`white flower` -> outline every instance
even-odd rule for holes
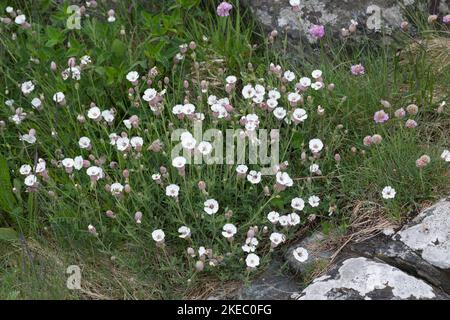
[[[305,110],[301,108],[296,108],[298,109],[295,109],[292,115],[292,119],[293,121],[299,123],[297,122],[302,122],[306,120],[308,116]]]
[[[91,140],[87,137],[81,137],[79,140],[79,147],[82,149],[86,149],[90,147],[91,145]]]
[[[313,88],[315,90],[319,90],[323,88],[324,86],[322,82],[313,82],[315,83],[311,84],[311,88]]]
[[[124,186],[121,184],[116,182],[116,183],[111,184],[110,189],[112,195],[117,195],[115,196],[122,194],[123,190],[124,190]]]
[[[311,207],[316,207],[318,206],[320,202],[320,198],[317,196],[313,195],[308,198],[308,203],[309,203]]]
[[[319,165],[315,164],[312,164],[309,168],[309,169],[311,173],[315,173],[319,171]]]
[[[258,184],[261,180],[261,172],[258,172],[254,170],[251,170],[247,176],[247,180],[251,183],[254,184]]]
[[[244,98],[245,99],[249,99],[254,97],[256,93],[256,92],[252,85],[251,84],[247,84],[249,85],[244,86],[242,90],[242,94]]]
[[[95,166],[90,166],[92,167],[87,168],[86,172],[88,176],[92,177],[93,178],[100,179],[104,177],[103,169],[99,167]]]
[[[248,170],[248,167],[246,165],[240,164],[242,165],[238,165],[236,168],[236,172],[239,174],[246,174]]]
[[[302,97],[299,93],[295,92],[292,92],[288,94],[288,101],[292,103],[297,103]]]
[[[281,120],[285,117],[287,112],[286,111],[285,109],[281,107],[278,107],[273,110],[273,112],[274,116],[278,119]]]
[[[205,255],[206,255],[206,248],[204,246],[200,246],[198,250],[199,257],[201,257]]]
[[[116,19],[114,15],[112,16],[108,16],[107,21],[111,23],[116,21]]]
[[[163,231],[164,230],[159,229],[152,231],[152,237],[155,242],[159,243],[164,241],[165,235]]]
[[[442,159],[446,162],[450,162],[450,151],[448,150],[444,150],[441,155],[441,159]]]
[[[116,140],[116,144],[117,150],[122,152],[127,150],[130,146],[130,142],[128,138],[126,137],[120,137]]]
[[[260,257],[253,253],[250,253],[246,258],[246,265],[250,268],[256,268],[260,263]]]
[[[185,115],[189,115],[194,114],[196,108],[195,107],[193,104],[184,104],[182,108],[182,111]]]
[[[179,237],[185,239],[185,238],[189,238],[191,234],[191,231],[189,227],[185,226],[181,226],[178,230],[179,234],[180,233]]]
[[[60,103],[64,101],[65,97],[64,93],[60,92],[58,92],[53,95],[53,101],[57,102],[55,103]]]
[[[36,176],[31,174],[32,175],[28,175],[24,180],[25,185],[31,187],[33,187],[37,182],[37,178]]]
[[[296,260],[300,262],[304,262],[308,260],[308,252],[305,248],[301,247],[299,247],[293,250],[293,255]]]
[[[207,155],[211,153],[212,149],[213,148],[211,143],[204,141],[203,141],[198,144],[197,148],[203,155]]]
[[[157,96],[157,92],[156,90],[152,88],[149,88],[145,90],[143,96],[142,95],[143,100],[147,101],[148,102],[152,100]]]
[[[228,223],[223,226],[223,228],[222,235],[226,238],[228,239],[233,237],[237,232],[237,230],[236,226],[230,223]]]
[[[74,167],[76,170],[80,170],[83,166],[83,164],[84,160],[83,160],[82,156],[78,156],[74,158]]]
[[[105,110],[103,111],[102,111],[101,115],[106,122],[108,123],[112,123],[114,120],[114,114],[112,110]]]
[[[25,134],[20,136],[20,141],[24,141],[30,144],[34,144],[35,143],[37,139],[36,139],[35,135],[31,134]]]
[[[232,84],[236,83],[237,79],[235,76],[231,75],[227,77],[226,76],[226,81],[228,84]]]
[[[217,102],[217,97],[215,95],[212,95],[208,96],[208,104],[211,105],[216,104]]]
[[[89,109],[87,114],[88,118],[95,120],[100,119],[102,115],[101,114],[101,110],[96,106],[94,106]]]
[[[296,210],[301,211],[304,209],[305,203],[303,199],[299,197],[298,197],[291,199],[291,207]]]
[[[70,158],[66,158],[62,160],[61,164],[66,168],[73,168],[75,164],[74,159]]]
[[[16,16],[15,20],[14,20],[16,24],[21,25],[26,22],[26,16],[23,14]]]
[[[204,202],[204,210],[207,214],[211,215],[217,213],[219,209],[219,203],[214,199],[209,199]]]
[[[310,86],[311,84],[311,79],[307,77],[303,77],[299,80],[299,83],[302,87],[306,87],[305,88]]]
[[[182,137],[181,143],[183,147],[184,148],[188,150],[193,150],[195,147],[197,142],[196,139],[191,136],[184,139]]]
[[[178,197],[179,192],[180,188],[179,186],[174,184],[169,184],[171,185],[166,186],[166,195],[172,197]]]
[[[38,161],[38,162],[35,167],[34,170],[37,173],[41,173],[45,171],[46,169],[46,162],[42,159],[40,158]]]
[[[26,95],[30,94],[34,89],[35,87],[32,81],[27,81],[21,84],[21,91]]]
[[[311,74],[314,79],[319,79],[322,75],[322,71],[320,70],[316,70],[312,71],[312,74]]]
[[[139,79],[139,75],[138,72],[134,71],[129,72],[126,76],[126,79],[131,82],[135,82]]]
[[[81,65],[86,65],[92,62],[91,57],[87,55],[86,55],[82,57],[81,57],[80,61]]]
[[[271,242],[275,247],[284,242],[285,242],[286,238],[284,234],[275,232],[270,235],[270,240]]]
[[[272,211],[268,213],[267,218],[272,224],[276,224],[279,220],[280,215],[279,213],[275,211]]]
[[[278,171],[276,175],[276,180],[278,184],[285,186],[290,187],[293,185],[293,181],[290,177],[286,172],[282,172]]]
[[[300,6],[300,0],[289,0],[289,2],[292,7],[296,7]]]
[[[268,91],[268,95],[269,99],[278,100],[281,96],[280,92],[276,89],[275,89]]]
[[[395,198],[396,193],[395,189],[390,186],[387,186],[383,188],[382,193],[382,197],[385,199],[391,199]]]
[[[310,150],[314,153],[319,153],[323,148],[323,142],[319,139],[313,139],[309,141],[309,146]]]
[[[5,11],[8,13],[12,13],[14,10],[14,8],[10,6],[6,7]]]
[[[292,71],[288,70],[284,72],[284,75],[283,75],[286,80],[290,82],[294,80],[295,79],[295,75]]]
[[[38,98],[36,97],[32,99],[31,104],[33,108],[38,109],[41,107],[42,103],[42,101]]]
[[[300,216],[296,213],[294,212],[288,215],[287,216],[289,225],[291,226],[295,226],[299,224],[300,224]]]
[[[131,146],[136,149],[136,148],[141,147],[142,147],[144,142],[142,137],[136,136],[135,136],[131,138],[130,141]]]
[[[152,180],[157,181],[159,181],[161,178],[161,174],[157,173],[156,174],[152,174]]]
[[[289,224],[290,220],[288,216],[286,215],[281,215],[279,218],[279,224],[283,227],[287,227]]]
[[[183,168],[185,165],[187,161],[183,156],[177,156],[179,157],[175,157],[172,161],[172,166],[174,166],[176,168]]]
[[[254,237],[250,238],[247,238],[245,244],[241,247],[243,251],[248,253],[257,251],[256,250],[257,245],[258,247],[259,241]]]
[[[32,169],[30,165],[26,164],[25,164],[20,167],[19,171],[21,175],[28,175],[30,174]]]

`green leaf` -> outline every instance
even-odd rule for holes
[[[12,187],[10,177],[9,168],[6,160],[2,154],[0,154],[0,186],[1,184],[0,193],[0,208],[7,212],[11,212],[16,205],[16,200],[12,192]]]
[[[0,240],[9,241],[15,241],[19,239],[19,235],[18,234],[14,229],[10,228],[0,228]]]

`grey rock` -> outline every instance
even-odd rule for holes
[[[330,259],[334,251],[324,249],[321,245],[325,237],[321,232],[315,232],[310,236],[305,238],[300,241],[295,243],[288,248],[284,255],[284,258],[288,263],[291,269],[297,273],[304,274],[311,271],[314,267],[321,263],[327,263]],[[308,258],[304,261],[300,261],[295,258],[293,253],[295,249],[300,247],[306,249],[308,253]]]
[[[248,286],[242,288],[236,298],[240,300],[286,300],[290,299],[292,295],[299,292],[299,281],[292,276],[280,273],[280,271],[282,264],[279,260],[274,260],[269,266],[265,272]]]
[[[309,33],[310,27],[314,24],[318,24],[325,25],[327,34],[332,34],[338,38],[342,28],[348,28],[352,19],[358,22],[358,29],[365,31],[362,33],[366,34],[383,32],[390,33],[392,30],[399,29],[401,22],[405,20],[403,13],[404,9],[413,6],[420,6],[421,1],[415,0],[342,0],[338,1],[334,0],[301,0],[300,11],[295,12],[290,5],[288,0],[245,0],[242,2],[250,8],[258,20],[265,28],[269,32],[274,29],[287,32],[291,40],[299,40],[304,39],[311,43],[316,41]],[[422,5],[421,10],[427,11],[427,7]],[[444,8],[446,1],[442,1],[441,7]]]
[[[380,235],[364,242],[351,244],[348,249],[352,252],[367,257],[376,257],[411,274],[421,278],[433,285],[441,288],[446,292],[450,294],[450,201],[446,200],[442,200],[433,206],[425,210],[409,223],[391,237]]]
[[[382,262],[377,261],[363,257],[355,257],[342,260],[335,265],[327,274],[314,280],[310,285],[303,290],[299,297],[299,300],[393,300],[416,299],[429,299],[436,300],[449,298],[446,294],[428,284],[424,281],[407,274],[399,269]]]

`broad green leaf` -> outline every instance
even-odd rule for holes
[[[14,241],[18,240],[19,236],[17,232],[14,229],[10,228],[0,228],[0,242],[1,240],[6,241]]]

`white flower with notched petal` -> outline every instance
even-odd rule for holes
[[[254,170],[252,170],[248,173],[247,178],[247,179],[250,183],[254,184],[258,184],[261,180],[261,172],[258,172]]]
[[[272,211],[268,213],[267,218],[272,224],[274,224],[278,223],[280,215],[279,213],[275,211]]]
[[[273,112],[274,116],[279,120],[285,119],[283,118],[286,116],[287,112],[284,108],[280,107],[278,107],[273,110]]]
[[[286,238],[284,234],[276,232],[275,232],[270,235],[270,240],[273,248],[274,247],[275,247],[284,242],[285,242]]]
[[[179,235],[180,233],[179,237],[183,239],[189,238],[191,235],[191,231],[189,227],[185,226],[181,226],[178,230]]]
[[[323,148],[323,142],[319,139],[316,138],[309,141],[309,149],[314,153],[319,153]]]
[[[441,159],[442,159],[446,162],[450,162],[450,151],[448,150],[444,150],[441,155]]]
[[[206,141],[203,141],[198,144],[197,148],[201,154],[206,155],[210,154],[211,153],[213,148],[211,143],[210,143]]]
[[[313,195],[308,198],[308,203],[309,203],[311,207],[315,207],[319,206],[320,200],[321,199],[317,196]]]
[[[283,75],[285,79],[289,82],[293,81],[295,79],[295,75],[292,71],[288,70],[286,71],[285,71]]]
[[[292,114],[292,120],[296,123],[304,122],[307,118],[308,117],[306,112],[307,111],[301,108],[298,108],[294,110]]]
[[[30,174],[32,169],[30,165],[26,164],[25,164],[20,167],[19,171],[21,175],[28,175]]]
[[[222,234],[225,238],[229,239],[233,237],[237,232],[237,229],[235,225],[230,223],[228,223],[223,226],[223,229]]]
[[[304,209],[305,205],[305,203],[303,199],[299,197],[298,197],[291,199],[291,207],[296,210],[301,211]]]
[[[32,81],[27,81],[21,84],[21,90],[24,95],[28,95],[29,94],[33,91],[35,87]]]
[[[211,215],[217,213],[219,209],[219,203],[214,199],[209,199],[204,202],[204,210],[207,214]]]
[[[32,175],[28,175],[24,180],[25,185],[31,187],[35,186],[35,185],[37,182],[37,178],[36,176],[31,174]]]
[[[395,198],[396,193],[395,189],[390,186],[387,186],[383,188],[382,193],[382,197],[385,199],[391,199]]]
[[[256,92],[252,85],[251,84],[247,84],[249,85],[244,86],[242,90],[242,94],[245,100],[246,99],[250,99],[254,97],[256,93]]]
[[[138,72],[134,71],[129,72],[126,76],[126,79],[131,82],[133,83],[135,82],[139,79],[139,75]]]
[[[152,232],[152,237],[155,242],[160,243],[164,242],[165,237],[165,233],[161,229],[157,229]]]
[[[260,257],[253,253],[251,253],[247,255],[246,259],[246,263],[247,267],[252,268],[256,268],[260,263]]]
[[[166,186],[166,195],[170,197],[174,197],[174,198],[178,197],[180,188],[179,186],[174,184],[169,184],[171,185]]]
[[[304,262],[308,260],[308,252],[305,248],[301,247],[299,247],[293,250],[293,255],[296,260],[300,262]]]
[[[293,185],[293,181],[288,174],[288,173],[279,171],[276,175],[276,179],[277,183],[283,186],[291,187]]]

